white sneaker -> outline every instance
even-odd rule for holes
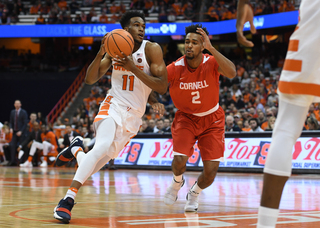
[[[182,181],[177,183],[174,179],[169,187],[168,187],[164,196],[164,203],[167,205],[173,205],[177,200],[178,196],[178,192],[183,185],[184,185],[185,181],[184,178]]]
[[[47,167],[48,166],[47,161],[43,161],[40,166],[41,167]]]
[[[187,212],[196,212],[198,209],[198,196],[200,195],[190,190],[187,195],[186,200],[187,198],[187,202],[184,209]]]
[[[27,161],[22,164],[20,164],[20,167],[33,167],[32,163],[27,160]]]

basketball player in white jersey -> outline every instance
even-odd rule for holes
[[[163,60],[163,55],[161,47],[157,44],[144,40],[145,30],[145,19],[144,14],[137,11],[128,11],[122,17],[120,21],[121,26],[132,35],[135,43],[132,56],[123,56],[112,59],[106,52],[104,45],[104,37],[99,51],[95,58],[88,68],[85,81],[88,84],[93,84],[99,80],[113,64],[112,81],[112,88],[101,105],[99,112],[94,121],[94,125],[96,133],[96,141],[93,149],[86,154],[83,151],[82,138],[76,137],[71,143],[71,145],[59,154],[55,164],[59,166],[64,164],[75,157],[79,165],[71,185],[65,196],[54,210],[54,217],[59,220],[65,223],[69,223],[71,216],[71,210],[74,204],[74,199],[79,189],[90,176],[98,171],[111,159],[116,158],[119,152],[137,133],[142,122],[141,117],[143,116],[150,92],[153,90],[161,94],[167,93],[167,75],[166,66]],[[164,105],[154,105],[156,109]]]
[[[301,2],[299,10],[299,21],[293,34],[291,35],[286,58],[280,78],[278,91],[280,91],[279,102],[279,109],[277,118],[273,132],[271,145],[267,156],[264,171],[263,189],[261,199],[258,215],[257,228],[275,228],[279,212],[279,206],[284,186],[291,174],[292,166],[292,157],[293,147],[301,133],[308,110],[311,103],[320,101],[320,58],[319,54],[320,40],[320,30],[318,26],[320,19],[320,0],[305,0]]]

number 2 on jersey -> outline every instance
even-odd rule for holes
[[[128,90],[131,91],[133,91],[134,81],[134,77],[133,75],[129,76],[128,75],[124,75],[122,76],[123,80],[123,83],[122,90],[127,90],[128,79],[129,77],[129,86]]]
[[[200,97],[200,95],[199,91],[194,91],[196,92],[191,92],[192,97],[193,95],[192,99],[192,103],[197,104],[201,104],[201,101],[197,99],[201,98]]]

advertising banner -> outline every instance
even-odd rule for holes
[[[131,165],[154,166],[170,166],[173,158],[173,146],[171,138],[133,138],[129,144],[121,151],[115,160],[115,164],[133,166]],[[263,168],[270,145],[271,141],[270,136],[265,138],[225,138],[225,144],[224,161],[220,163],[220,167],[245,168]],[[314,137],[300,137],[293,148],[292,153],[292,169],[320,169],[320,138]],[[199,149],[197,143],[194,146],[194,155],[188,159],[187,166],[199,167],[203,166]]]
[[[51,37],[101,37],[110,31],[121,28],[120,24],[56,24],[52,25],[0,25],[0,38],[17,38],[28,37],[32,38]],[[295,25],[298,23],[298,11],[293,11],[291,12],[287,12],[272,14],[257,16],[254,17],[254,24],[257,29],[262,29]],[[185,35],[185,27],[190,25],[192,23],[147,23],[145,33],[146,36],[160,36],[181,35]],[[202,22],[203,26],[206,27],[211,35],[216,35],[236,32],[236,19],[231,20],[214,22]],[[248,21],[244,26],[244,30],[249,30],[250,28]]]

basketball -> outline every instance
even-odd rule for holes
[[[123,57],[121,53],[122,52],[127,56],[128,56],[132,53],[134,46],[134,41],[130,33],[122,29],[115,29],[108,33],[107,35],[104,43],[106,51],[112,58],[115,58],[118,54],[118,56]]]

